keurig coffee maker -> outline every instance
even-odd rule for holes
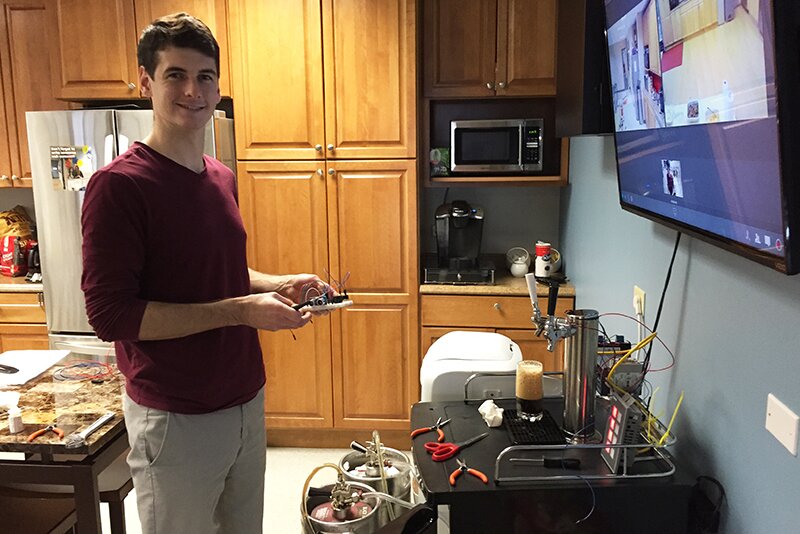
[[[484,214],[482,208],[473,206],[462,200],[458,200],[438,206],[435,215],[435,228],[437,247],[438,267],[458,271],[473,269],[478,267],[478,257],[480,253]]]
[[[462,199],[440,205],[436,210],[434,230],[437,250],[436,255],[424,255],[424,284],[486,284],[490,285],[494,283],[494,263],[480,256],[484,217],[484,213],[482,207],[472,206]]]

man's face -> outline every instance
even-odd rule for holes
[[[216,105],[221,100],[215,63],[213,59],[193,49],[187,48],[169,47],[157,53],[158,60],[153,79],[148,75],[144,68],[140,66],[140,84],[143,96],[151,98],[153,107],[155,121],[166,127],[188,130],[203,129],[211,116]]]

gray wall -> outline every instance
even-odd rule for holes
[[[686,396],[673,428],[679,440],[674,448],[682,467],[696,474],[709,474],[722,482],[728,494],[722,531],[729,534],[787,533],[800,531],[800,458],[791,455],[765,428],[767,394],[771,392],[796,413],[800,413],[800,276],[789,277],[684,235],[681,241],[662,315],[659,334],[676,355],[675,368],[650,375],[655,386],[661,386],[654,410],[670,416],[682,389]],[[571,140],[570,187],[562,193],[561,249],[569,265],[567,271],[577,290],[577,306],[605,312],[632,313],[632,285],[637,284],[646,291],[646,322],[652,326],[677,232],[619,209],[612,138],[588,137]],[[634,322],[606,316],[601,319],[609,332],[623,332],[631,338],[637,336]],[[652,355],[654,366],[662,367],[670,360],[665,350],[656,347]]]
[[[482,253],[503,254],[512,247],[520,246],[532,251],[536,240],[549,241],[554,247],[559,248],[559,215],[560,188],[552,187],[450,187],[447,196],[447,201],[463,200],[483,208],[485,213],[485,220],[482,241]],[[436,244],[433,231],[435,210],[444,200],[446,188],[437,187],[422,189],[420,210],[421,252],[436,253]]]

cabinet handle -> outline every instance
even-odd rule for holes
[[[328,170],[328,174],[332,176],[336,173],[335,169],[331,168],[329,169]]]
[[[487,82],[486,84],[486,88],[490,90],[493,90],[494,88],[494,84],[491,82]]]
[[[335,150],[335,146],[332,144],[328,144],[327,146],[327,150],[329,151],[333,151]]]
[[[136,89],[136,85],[132,82],[128,82],[127,85],[127,86],[129,90],[133,90]]]
[[[498,310],[501,310],[501,304],[498,302],[497,302],[493,304],[494,309]]]
[[[317,169],[316,174],[320,176],[322,176],[324,175],[324,171],[321,169]]]
[[[315,151],[321,152],[323,147],[322,146],[323,145],[319,144],[315,145]]]
[[[11,179],[12,181],[16,181],[20,179],[18,176],[12,174]]]
[[[43,292],[42,294],[41,292],[37,294],[38,302],[39,305],[42,310],[46,309],[45,308],[44,305],[44,301]]]
[[[4,174],[0,176],[0,180],[5,181],[6,181],[10,178],[6,175]]]
[[[498,83],[498,88],[503,89],[506,87],[506,83],[502,81]]]

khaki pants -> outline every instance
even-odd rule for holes
[[[167,412],[138,405],[126,395],[122,400],[131,451],[127,459],[132,473],[143,534],[217,534],[240,534],[261,533],[264,499],[264,482],[266,458],[266,435],[264,427],[264,388],[254,398],[243,405],[207,414],[189,415]]]

